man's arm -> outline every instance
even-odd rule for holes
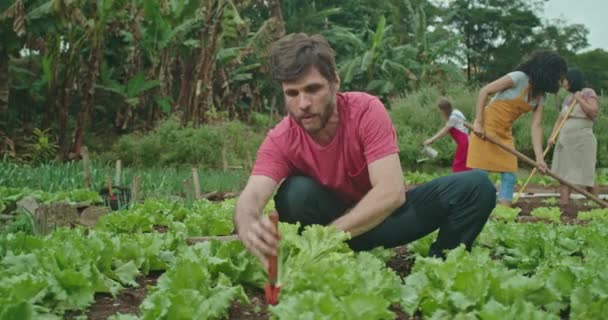
[[[372,188],[353,209],[333,222],[332,225],[339,229],[350,233],[353,238],[372,229],[383,221],[406,201],[405,194],[405,188],[402,170],[398,154],[392,154],[372,162],[368,165],[368,169]]]
[[[234,220],[239,237],[249,251],[251,251],[266,267],[267,263],[266,256],[276,254],[278,235],[268,217],[262,217],[262,211],[272,195],[278,183],[271,178],[260,175],[251,175],[246,186],[238,198],[235,209]]]

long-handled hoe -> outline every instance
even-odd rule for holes
[[[582,194],[589,199],[597,203],[603,207],[608,208],[608,202],[604,201],[598,197],[578,186],[568,182],[551,171],[547,170],[545,174],[550,176],[558,181],[563,184]],[[498,146],[504,150],[514,155],[521,160],[534,167],[538,169],[538,163],[511,147],[504,144],[493,137],[486,134],[480,137]],[[468,123],[463,124],[472,132],[474,132],[472,125]]]

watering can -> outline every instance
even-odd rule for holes
[[[429,146],[424,146],[422,150],[422,153],[426,156],[423,158],[417,159],[417,163],[420,163],[426,161],[430,159],[436,158],[438,154],[438,151],[435,149]]]

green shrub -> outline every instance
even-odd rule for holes
[[[475,101],[474,93],[463,87],[451,87],[446,94],[441,94],[437,88],[431,87],[424,87],[404,98],[394,102],[390,114],[396,129],[399,141],[400,156],[403,167],[408,170],[420,170],[425,164],[418,164],[416,160],[423,157],[422,152],[422,142],[436,133],[445,124],[436,106],[439,97],[446,95],[451,100],[454,107],[462,111],[470,122],[473,112]],[[435,159],[426,162],[443,167],[450,166],[456,146],[449,136],[436,141],[432,146],[440,152]]]
[[[181,127],[178,121],[173,118],[164,122],[151,132],[145,135],[133,134],[122,137],[113,147],[113,153],[127,165],[148,166],[191,165],[197,164],[204,169],[219,168],[223,166],[222,149],[226,149],[226,157],[228,164],[246,167],[253,161],[257,150],[265,135],[266,130],[254,130],[250,127],[240,122],[233,121],[220,124],[211,124],[195,128],[191,126]]]
[[[182,165],[196,164],[206,169],[222,168],[222,148],[226,147],[226,157],[229,164],[246,167],[255,159],[256,153],[268,129],[279,121],[266,114],[253,113],[248,123],[232,121],[204,125],[198,129],[191,126],[181,127],[177,120],[169,119],[162,123],[153,131],[144,135],[135,133],[123,137],[114,145],[112,150],[103,154],[103,161],[120,159],[127,165],[153,166]],[[436,133],[445,124],[436,106],[439,97],[445,96],[452,101],[453,106],[463,112],[469,122],[473,121],[474,111],[478,90],[455,85],[442,91],[434,87],[423,87],[404,98],[397,99],[391,103],[392,108],[389,112],[393,121],[398,135],[401,161],[405,171],[428,171],[430,167],[450,167],[456,146],[449,136],[437,141],[432,146],[440,152],[437,158],[421,163],[415,160],[425,157],[421,154],[422,142]],[[530,136],[531,112],[516,121],[513,130],[517,149],[530,157],[534,157]],[[594,130],[598,140],[598,167],[608,167],[608,143],[602,143],[608,140],[608,116],[605,111],[601,111]],[[554,95],[548,95],[546,103],[543,122],[545,144],[558,114]],[[600,104],[602,110],[608,108],[608,99],[602,98]],[[550,152],[545,159],[549,164],[553,156]],[[558,100],[562,101],[565,93],[560,91]]]

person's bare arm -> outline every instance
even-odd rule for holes
[[[592,120],[593,120],[597,117],[598,111],[598,102],[596,98],[586,98],[580,93],[582,92],[578,92],[574,94],[574,99],[576,99],[585,114]]]
[[[398,154],[393,154],[374,161],[368,165],[368,169],[372,188],[353,209],[346,214],[337,219],[332,223],[337,229],[348,232],[354,237],[366,232],[379,224],[383,221],[406,201],[405,194],[405,188],[402,170]]]
[[[441,138],[447,134],[451,128],[451,126],[446,125],[432,137],[424,141],[423,145],[428,145]]]
[[[247,249],[251,252],[266,266],[267,264],[267,255],[276,254],[277,247],[278,235],[268,217],[262,217],[263,210],[277,186],[277,182],[271,178],[260,175],[251,175],[246,186],[238,198],[235,209],[234,220],[239,237]]]
[[[476,104],[476,109],[474,125],[474,131],[479,134],[483,134],[483,130],[484,118],[483,112],[486,105],[486,101],[489,95],[506,89],[512,87],[514,83],[510,76],[506,75],[484,86],[479,92]]]
[[[547,169],[547,166],[544,159],[543,144],[542,146],[543,138],[542,119],[542,115],[544,107],[543,105],[538,105],[534,111],[532,118],[531,133],[531,138],[536,159],[537,164],[538,162],[539,170],[544,173]]]

